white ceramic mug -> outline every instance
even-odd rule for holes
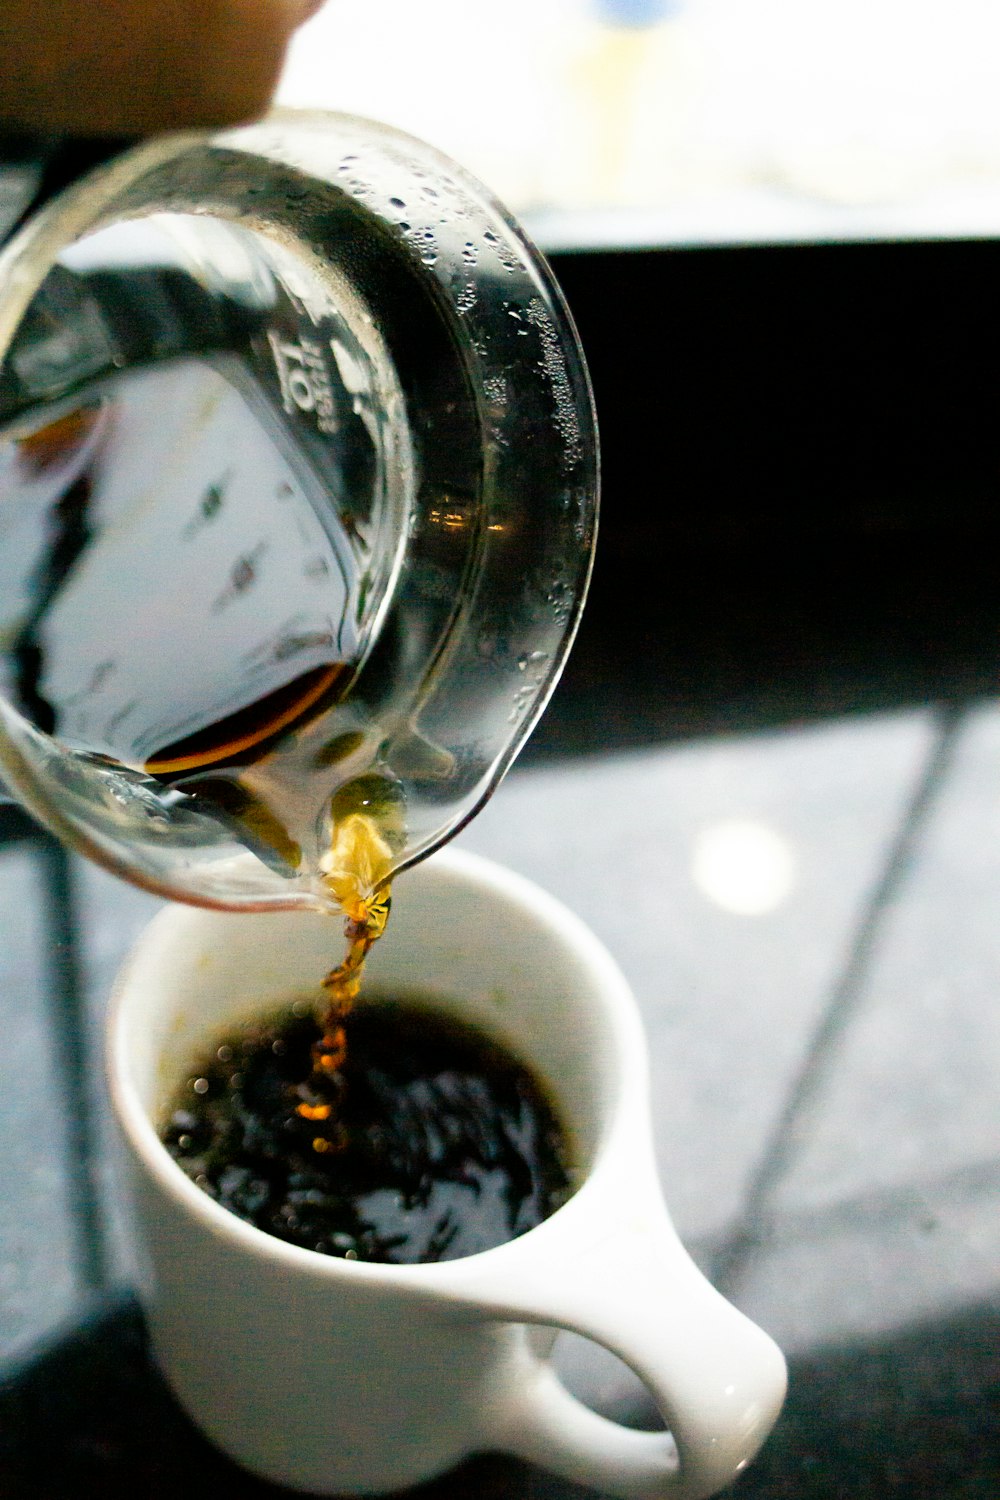
[[[226,914],[173,906],[154,918],[119,977],[109,1033],[110,1084],[132,1163],[144,1295],[155,1353],[178,1398],[204,1432],[240,1464],[270,1479],[317,1494],[376,1493],[424,1481],[478,1451],[504,1451],[616,1496],[696,1500],[720,1489],[750,1461],[775,1421],[785,1391],[785,1361],[771,1340],[712,1289],[682,1249],[662,1201],[652,1151],[644,1036],[634,1000],[614,961],[584,925],[555,900],[520,877],[469,854],[447,849],[400,879],[388,932],[373,953],[364,993],[415,992],[494,1033],[546,1080],[570,1133],[579,1184],[567,1204],[522,1237],[466,1259],[399,1267],[345,1261],[283,1243],[233,1216],[193,1184],[164,1150],[155,1131],[170,1096],[204,1046],[238,1023],[315,990],[343,946],[338,923],[312,913]],[[655,1397],[670,1432],[631,1431],[591,1411],[565,1389],[546,1357],[552,1328],[573,1330],[603,1344],[637,1371]]]

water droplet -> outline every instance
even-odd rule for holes
[[[209,1080],[203,1077],[192,1080],[191,1086],[196,1095],[203,1096],[208,1092],[210,1087]]]
[[[406,206],[405,201],[397,197],[392,197],[389,201],[391,206],[399,210],[403,210]]]

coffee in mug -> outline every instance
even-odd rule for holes
[[[537,1074],[481,1029],[436,1011],[430,998],[366,998],[343,1023],[343,1054],[328,1104],[299,1110],[312,1093],[313,1055],[325,1032],[308,999],[277,1016],[227,1034],[192,1064],[170,1107],[160,1135],[170,1154],[190,1178],[219,1204],[265,1232],[308,1250],[356,1260],[403,1264],[449,1260],[490,1249],[533,1228],[565,1202],[571,1191],[570,1147],[549,1090]]]
[[[319,1253],[259,1231],[189,1180],[158,1136],[178,1086],[219,1039],[271,1021],[315,987],[338,934],[328,916],[306,912],[228,914],[175,906],[156,916],[118,978],[107,1046],[111,1090],[131,1162],[139,1289],[147,1313],[153,1352],[180,1402],[203,1431],[236,1461],[265,1478],[315,1494],[373,1494],[417,1484],[484,1450],[512,1454],[623,1500],[703,1500],[728,1484],[750,1461],[775,1421],[785,1389],[785,1363],[772,1341],[709,1285],[682,1248],[662,1200],[650,1129],[645,1041],[635,1001],[611,956],[580,921],[540,888],[484,860],[450,848],[412,870],[384,936],[374,947],[356,1018],[382,998],[422,995],[441,1019],[476,1027],[549,1084],[570,1151],[572,1192],[535,1227],[481,1252],[406,1265]],[[574,1398],[549,1360],[553,1334],[561,1327],[596,1341],[631,1365],[655,1399],[668,1431],[636,1431],[601,1417]]]

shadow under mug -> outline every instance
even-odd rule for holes
[[[609,953],[573,914],[530,882],[480,858],[448,848],[401,879],[388,931],[373,953],[363,995],[415,993],[497,1036],[548,1083],[570,1136],[578,1186],[570,1200],[539,1226],[498,1248],[451,1262],[398,1266],[345,1261],[280,1242],[227,1212],[189,1180],[158,1141],[155,1125],[193,1058],[225,1030],[317,990],[320,978],[341,955],[340,923],[310,912],[247,915],[168,907],[148,927],[118,978],[107,1044],[112,1094],[129,1151],[143,1286],[154,1351],[174,1391],[196,1424],[236,1461],[268,1479],[317,1494],[378,1493],[424,1481],[479,1451],[507,1452],[615,1496],[697,1499],[718,1491],[749,1463],[773,1425],[785,1391],[785,1362],[772,1340],[712,1289],[681,1247],[661,1197],[652,1150],[644,1035],[634,999]],[[637,1432],[594,1413],[564,1388],[548,1359],[545,1329],[568,1329],[601,1343],[636,1371],[659,1404],[668,1432]]]

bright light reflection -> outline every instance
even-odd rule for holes
[[[750,820],[727,820],[703,829],[695,840],[692,857],[691,874],[696,887],[711,901],[726,911],[740,915],[763,915],[776,909],[788,898],[795,881],[794,860],[787,841],[764,824]]]

